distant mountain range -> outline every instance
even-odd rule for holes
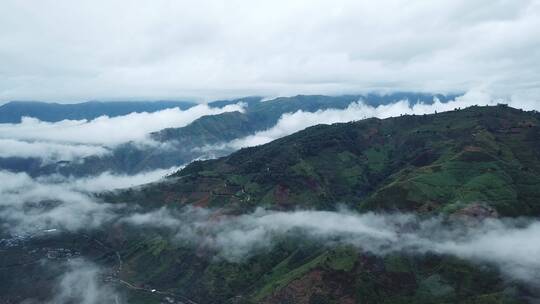
[[[148,208],[197,206],[220,211],[221,216],[247,213],[259,207],[281,210],[335,210],[343,206],[363,212],[409,212],[423,216],[461,217],[473,225],[476,220],[499,217],[540,216],[540,115],[503,106],[493,107],[476,107],[433,115],[409,116],[385,119],[369,119],[356,122],[312,127],[262,146],[247,148],[220,159],[194,162],[163,182],[108,197],[109,201],[137,203]],[[167,247],[156,256],[152,253],[158,245],[149,239],[146,245],[135,243],[123,248],[129,270],[145,276],[124,273],[125,277],[141,285],[148,284],[166,286],[202,303],[326,303],[520,303],[529,293],[516,282],[507,282],[493,269],[484,265],[480,266],[450,256],[430,254],[416,256],[401,254],[379,257],[346,246],[328,247],[301,239],[281,240],[273,250],[239,264],[222,261],[210,262],[200,253]],[[156,269],[147,266],[164,263],[172,266]]]
[[[408,100],[411,105],[421,103],[430,104],[436,98],[443,102],[455,99],[459,95],[438,95],[418,93],[396,93],[385,95],[370,94],[364,95],[325,96],[321,95],[300,95],[292,97],[282,97],[270,100],[262,101],[260,97],[249,97],[231,100],[214,101],[208,104],[212,107],[221,107],[232,104],[241,103],[245,104],[245,113],[235,112],[229,112],[217,115],[204,116],[181,128],[169,128],[151,134],[150,137],[156,141],[167,145],[169,149],[163,149],[159,147],[143,146],[136,143],[127,143],[119,145],[109,155],[88,157],[81,161],[44,164],[38,159],[12,157],[8,158],[0,158],[0,168],[6,169],[17,172],[26,172],[34,176],[55,173],[79,176],[98,174],[106,171],[129,174],[160,168],[167,168],[188,163],[195,159],[222,156],[232,152],[231,148],[203,150],[197,148],[224,143],[270,128],[275,125],[281,116],[286,113],[291,113],[301,110],[307,112],[329,109],[344,109],[354,102],[361,101],[368,105],[375,106],[394,103],[403,100]],[[155,108],[175,105],[169,101],[164,103],[143,103],[140,107],[148,107],[152,104]],[[46,104],[35,103],[36,108],[31,108],[32,102],[29,106],[28,114]],[[127,104],[123,110],[127,111],[130,105],[138,105],[132,102]],[[69,117],[57,115],[57,119],[66,119]],[[58,107],[70,107],[73,105],[54,105]],[[114,108],[122,103],[110,103]],[[192,105],[188,103],[179,103],[185,107]],[[81,107],[91,105],[95,103],[84,103]]]
[[[114,205],[127,205],[134,210],[163,215],[164,210],[182,210],[194,206],[213,211],[209,226],[202,225],[201,219],[186,217],[178,221],[139,216],[139,220],[149,219],[140,226],[131,226],[121,221],[84,233],[56,233],[26,241],[25,246],[9,245],[2,253],[2,267],[12,267],[0,275],[0,293],[14,301],[25,295],[44,298],[51,290],[51,278],[60,273],[59,268],[31,262],[52,254],[47,263],[60,263],[65,256],[82,255],[110,268],[108,280],[124,290],[129,303],[225,303],[229,304],[282,303],[509,303],[527,303],[539,295],[540,291],[519,280],[508,279],[498,268],[476,256],[472,259],[431,251],[415,254],[404,251],[376,254],[364,248],[369,240],[358,241],[355,245],[341,243],[337,238],[304,237],[324,223],[308,223],[307,230],[291,230],[289,235],[274,238],[271,244],[264,243],[250,256],[240,260],[216,259],[211,244],[237,244],[273,236],[271,232],[255,230],[256,235],[232,234],[224,239],[210,239],[205,243],[184,241],[184,235],[204,235],[222,220],[248,214],[259,208],[291,212],[298,209],[335,211],[346,206],[350,211],[363,212],[415,214],[419,218],[444,219],[445,226],[458,225],[460,234],[484,221],[500,218],[540,217],[540,114],[501,106],[476,107],[429,115],[408,115],[385,119],[367,119],[354,122],[314,126],[264,145],[243,149],[218,159],[194,162],[163,181],[124,191],[101,193],[97,198]],[[383,223],[382,230],[395,225],[396,237],[419,228],[416,223]],[[166,225],[179,226],[190,220],[196,220],[193,231],[181,230],[173,236]],[[347,234],[366,228],[339,221],[334,228]],[[271,217],[264,223],[279,226],[284,224]],[[301,217],[292,217],[293,222],[303,222]],[[236,222],[235,230],[244,227]],[[212,132],[216,129],[197,129]],[[436,231],[427,230],[436,237]]]
[[[189,101],[91,101],[80,103],[66,104],[35,101],[11,101],[0,106],[0,123],[20,123],[22,117],[30,117],[49,122],[55,122],[67,119],[71,120],[92,119],[105,115],[111,117],[120,116],[135,112],[154,112],[169,108],[178,108],[185,110],[197,104]],[[412,103],[432,103],[434,96],[443,102],[453,99],[459,95],[451,95],[416,93],[401,92],[384,95],[374,94],[341,96],[333,97],[325,96],[303,95],[292,97],[285,97],[274,99],[276,106],[281,107],[281,112],[287,112],[287,108],[280,101],[292,100],[306,103],[301,109],[308,111],[318,110],[318,105],[328,104],[327,98],[332,98],[334,106],[359,100],[365,100],[368,105],[388,104],[400,100],[408,100]],[[238,99],[213,101],[208,104],[213,107],[221,107],[242,101],[254,106],[262,97],[247,97]],[[289,105],[289,110],[299,109],[298,105]]]
[[[163,187],[159,192],[167,196],[151,200],[177,202],[200,205],[207,207],[245,210],[262,205],[280,209],[309,208],[333,210],[339,202],[361,210],[412,211],[421,210],[425,213],[453,212],[474,203],[482,203],[504,216],[523,216],[540,215],[540,188],[530,185],[540,185],[540,115],[534,112],[526,112],[504,106],[490,107],[475,107],[432,115],[409,115],[386,119],[371,118],[355,122],[314,126],[264,145],[242,149],[226,157],[205,161],[196,161],[170,177],[176,181],[150,187]]]
[[[34,101],[13,101],[0,106],[0,123],[20,123],[22,117],[32,117],[43,121],[52,122],[60,121],[65,119],[74,120],[80,120],[85,119],[90,120],[105,115],[111,117],[122,116],[134,112],[154,112],[169,108],[177,107],[181,109],[187,109],[197,104],[185,101],[130,101],[120,102],[92,101],[80,103],[70,104],[49,103]]]

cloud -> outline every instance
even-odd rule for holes
[[[0,139],[0,157],[7,158],[11,157],[30,158],[40,158],[46,163],[61,161],[75,161],[90,156],[103,156],[111,152],[110,150],[102,146],[73,144],[65,144],[49,142],[34,141],[30,142],[26,141],[9,139]]]
[[[173,240],[193,246],[202,246],[215,253],[217,257],[236,262],[257,253],[271,249],[281,238],[298,236],[319,242],[321,246],[352,245],[364,251],[379,255],[397,252],[420,254],[429,252],[452,255],[478,263],[489,263],[495,265],[508,276],[532,284],[540,279],[540,263],[536,257],[540,255],[540,222],[536,219],[488,219],[481,221],[470,221],[443,217],[421,218],[411,214],[383,214],[367,213],[361,214],[346,210],[340,210],[336,212],[304,210],[285,212],[258,209],[251,213],[239,215],[228,215],[216,210],[187,207],[179,210],[164,208],[142,213],[136,206],[104,203],[93,196],[92,192],[106,191],[156,181],[176,167],[169,170],[160,170],[129,176],[106,173],[94,177],[79,179],[56,176],[40,177],[32,180],[27,174],[0,171],[0,217],[3,230],[16,235],[26,235],[49,229],[73,231],[107,227],[117,223],[123,223],[143,228],[158,229],[172,235]]]
[[[360,214],[344,210],[336,212],[320,211],[306,211],[282,212],[259,209],[252,213],[235,216],[227,216],[207,209],[188,208],[181,211],[173,211],[164,208],[148,213],[134,214],[122,220],[133,225],[171,229],[176,235],[176,240],[206,247],[215,250],[220,257],[233,261],[239,261],[257,252],[268,249],[275,245],[278,239],[287,236],[299,236],[313,240],[318,240],[322,245],[331,246],[338,244],[346,244],[355,246],[365,251],[380,255],[395,252],[406,252],[416,254],[423,254],[429,252],[452,255],[480,263],[490,263],[499,267],[505,274],[532,284],[537,284],[540,272],[540,262],[537,258],[540,253],[540,221],[531,219],[489,219],[476,223],[465,222],[458,220],[450,221],[441,217],[427,218],[422,219],[410,214],[380,214],[370,213]]]
[[[122,296],[111,286],[105,283],[102,278],[105,272],[102,268],[95,264],[81,258],[76,258],[66,262],[67,269],[65,273],[59,278],[53,299],[47,304],[66,304],[70,303],[91,304],[97,304],[108,303],[117,304],[125,302]]]
[[[92,193],[136,186],[156,181],[179,168],[164,169],[146,172],[131,176],[121,175],[116,175],[106,172],[97,176],[78,179],[71,177],[65,177],[57,175],[44,176],[34,179],[24,173],[13,173],[6,171],[0,171],[0,211],[1,227],[10,232],[16,234],[32,233],[40,230],[51,229],[62,229],[70,231],[96,228],[112,221],[118,217],[118,212],[127,206],[120,204],[110,204],[101,202]]]
[[[39,158],[45,163],[64,161],[80,161],[89,156],[103,156],[110,153],[116,145],[127,142],[131,142],[133,146],[143,149],[149,146],[162,150],[171,148],[165,143],[156,143],[148,137],[149,133],[168,128],[176,128],[185,126],[204,115],[216,115],[224,112],[237,111],[243,111],[243,104],[236,104],[218,108],[214,108],[207,105],[200,105],[184,110],[173,108],[151,113],[132,113],[124,116],[112,117],[103,116],[92,120],[65,120],[58,122],[46,122],[25,116],[19,124],[0,124],[0,157]]]
[[[143,172],[133,175],[114,174],[109,172],[104,172],[96,176],[80,178],[59,176],[58,175],[39,177],[37,181],[46,183],[55,182],[59,185],[67,189],[83,192],[99,192],[125,188],[133,187],[158,181],[164,177],[177,171],[183,168],[183,166],[177,166],[165,169],[159,169]]]
[[[207,115],[216,115],[224,112],[243,111],[242,105],[237,104],[226,106],[222,108],[214,108],[201,104],[183,111],[177,108],[167,109],[151,113],[135,113],[111,118],[106,116],[99,117],[93,120],[66,120],[54,123],[41,121],[37,119],[25,117],[20,124],[0,124],[0,138],[16,140],[35,141],[59,143],[105,145],[110,146],[130,141],[146,141],[149,133],[168,128],[176,128],[185,126],[198,118]]]
[[[519,108],[523,107],[528,110],[535,109],[540,110],[540,103],[526,103],[522,98],[507,100],[494,98],[487,91],[480,89],[476,89],[470,91],[454,100],[445,103],[435,100],[433,104],[427,104],[419,103],[411,106],[408,100],[404,100],[386,105],[372,106],[364,104],[361,100],[356,103],[352,103],[345,109],[334,109],[320,110],[313,112],[298,111],[293,113],[287,113],[282,115],[276,124],[271,128],[243,138],[236,139],[224,144],[204,147],[203,150],[211,151],[215,149],[239,149],[245,147],[260,145],[291,134],[317,124],[327,124],[347,122],[364,119],[372,117],[383,118],[393,117],[405,114],[412,114],[419,115],[452,110],[456,108],[463,108],[475,105],[495,105],[498,103],[507,103],[511,106]]]
[[[24,173],[12,173],[0,170],[0,177],[3,182],[0,186],[0,216],[3,228],[14,233],[20,233],[53,228],[60,228],[72,231],[76,229],[97,227],[106,221],[111,220],[114,216],[113,212],[114,206],[100,203],[89,195],[68,189],[63,184],[55,184],[41,183],[34,180]]]
[[[504,272],[516,278],[532,283],[536,284],[540,278],[540,263],[537,258],[540,253],[540,222],[535,221],[517,225],[515,220],[509,220],[505,221],[490,221],[477,231],[470,232],[464,240],[454,239],[445,239],[443,242],[434,244],[434,250],[437,252],[452,254],[464,258],[479,261],[487,261],[499,265]]]
[[[2,1],[0,12],[0,55],[3,59],[0,77],[0,100],[22,99],[79,100],[111,98],[167,98],[190,97],[205,99],[256,94],[270,96],[316,93],[337,94],[367,90],[398,90],[465,91],[484,84],[500,96],[531,92],[538,101],[540,82],[540,34],[540,4],[534,0],[505,0],[489,1],[443,0],[435,2],[386,0],[376,1],[339,0],[330,2],[301,0],[270,2],[257,2],[203,0],[194,5],[188,1],[85,1],[82,5],[69,1],[40,1],[30,4],[14,0]]]

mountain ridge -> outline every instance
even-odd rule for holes
[[[154,112],[170,108],[177,107],[184,110],[198,104],[185,101],[90,101],[81,103],[69,104],[54,103],[34,101],[11,101],[0,106],[0,123],[20,123],[23,117],[32,117],[43,121],[52,122],[56,122],[67,119],[72,120],[79,120],[84,119],[91,120],[104,115],[111,117],[126,115],[135,112]]]
[[[540,156],[536,150],[540,145],[539,118],[537,112],[527,112],[503,106],[490,107],[476,107],[430,115],[409,115],[381,120],[374,118],[348,123],[314,126],[264,145],[242,149],[218,160],[196,161],[174,175],[179,179],[177,184],[165,186],[169,202],[176,192],[177,201],[209,207],[219,207],[229,204],[251,208],[249,202],[259,201],[271,207],[297,206],[336,209],[327,203],[341,202],[347,205],[362,201],[365,209],[371,206],[407,210],[388,203],[389,197],[404,195],[416,209],[421,207],[427,210],[444,210],[441,200],[448,199],[457,207],[463,201],[463,207],[472,202],[481,203],[497,195],[497,189],[488,187],[494,181],[509,191],[507,201],[501,200],[495,208],[501,214],[510,216],[540,214],[540,206],[534,203],[534,198],[540,196],[532,185],[515,183],[527,179],[534,185],[540,185],[540,176],[534,174],[540,170]],[[439,193],[431,195],[422,191],[428,180],[440,181]],[[463,196],[452,196],[451,187],[463,187]],[[380,184],[386,187],[373,192]],[[443,183],[453,183],[448,188]],[[512,207],[513,203],[522,207]],[[414,205],[421,202],[422,206]]]
[[[407,115],[384,119],[372,118],[354,122],[314,126],[264,145],[242,149],[219,159],[194,162],[163,181],[135,189],[102,196],[106,201],[135,203],[149,210],[164,208],[181,209],[190,206],[216,211],[216,217],[240,216],[260,208],[290,212],[297,210],[336,210],[344,206],[361,213],[406,213],[428,218],[441,216],[458,220],[457,225],[472,226],[486,219],[528,217],[538,217],[540,213],[540,148],[540,114],[499,105],[492,107],[475,107],[429,115]],[[151,276],[123,274],[126,279],[155,286],[169,286],[170,290],[179,290],[191,298],[206,303],[517,303],[524,303],[535,290],[509,280],[489,265],[480,264],[443,254],[429,253],[416,255],[397,253],[380,256],[345,245],[329,246],[300,236],[278,239],[269,251],[263,251],[239,262],[216,260],[202,249],[190,253],[170,240],[154,236],[131,247],[130,255],[125,261],[134,272]],[[154,263],[172,265],[159,271],[149,267]],[[174,278],[180,283],[174,283],[165,278]]]
[[[457,97],[454,95],[449,95],[410,93],[397,93],[386,95],[369,94],[364,96],[360,95],[327,96],[321,95],[301,95],[290,97],[282,97],[262,102],[260,97],[251,97],[208,103],[212,107],[241,103],[246,104],[244,113],[225,113],[216,115],[204,116],[181,128],[168,128],[149,134],[150,139],[167,145],[170,149],[164,149],[150,146],[142,147],[136,143],[124,143],[114,148],[111,154],[100,157],[96,156],[87,157],[79,161],[47,164],[43,165],[39,159],[0,159],[0,165],[4,168],[18,172],[23,171],[35,176],[39,175],[56,174],[80,176],[96,174],[107,171],[119,174],[131,174],[156,169],[163,169],[183,165],[194,159],[222,156],[231,153],[235,149],[227,148],[204,151],[204,147],[223,144],[232,140],[248,136],[273,127],[283,114],[300,111],[309,112],[332,109],[345,109],[351,104],[360,100],[372,106],[388,104],[402,100],[408,100],[410,104],[423,103],[431,103],[435,97],[445,102]]]
[[[442,219],[442,226],[453,222],[460,231],[501,217],[508,219],[534,218],[540,216],[540,114],[501,106],[475,107],[428,115],[407,115],[384,119],[372,118],[353,122],[314,126],[263,145],[243,149],[218,159],[194,162],[164,180],[134,188],[97,194],[97,199],[148,220],[134,225],[125,220],[118,220],[94,229],[71,232],[59,232],[27,241],[24,246],[9,248],[2,254],[4,263],[51,253],[41,248],[63,248],[61,254],[82,256],[107,268],[107,282],[123,291],[128,303],[159,303],[167,301],[222,304],[287,303],[384,303],[388,304],[421,303],[515,304],[533,302],[540,294],[537,287],[509,277],[493,264],[436,251],[414,253],[406,251],[377,253],[365,248],[366,243],[343,243],[334,235],[325,239],[317,233],[325,217],[344,215],[335,211],[345,205],[353,216],[375,216],[381,214],[413,214],[419,219]],[[62,269],[38,263],[25,265],[0,274],[0,290],[13,299],[21,299],[20,294],[30,294],[45,300],[53,278]],[[288,216],[320,210],[326,211],[303,229],[285,229],[285,235],[263,229],[252,215],[262,208],[272,215]],[[256,246],[248,256],[233,260],[220,257],[212,245],[221,244],[233,251],[255,237],[237,229],[254,226],[255,236],[262,237],[260,248]],[[219,240],[210,232],[224,230],[229,219],[235,233]],[[411,222],[394,228],[398,235],[413,231],[422,223]],[[333,223],[339,231],[358,227],[340,227],[351,222]],[[207,214],[207,222],[203,222],[191,209]],[[277,225],[278,232],[284,222],[273,223],[267,219],[262,223]],[[61,265],[62,259],[47,259],[53,265]],[[247,217],[247,222],[234,222]],[[383,226],[394,227],[391,222]]]

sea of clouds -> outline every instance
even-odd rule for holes
[[[361,250],[380,255],[391,253],[400,253],[420,254],[431,253],[453,255],[477,263],[490,263],[512,278],[536,285],[540,277],[540,262],[537,258],[540,254],[540,221],[536,219],[487,219],[473,224],[441,217],[420,218],[416,215],[397,213],[392,214],[360,213],[348,210],[328,211],[300,210],[287,212],[258,209],[252,213],[235,216],[225,216],[211,210],[196,208],[186,208],[179,211],[162,208],[148,213],[133,214],[122,219],[122,221],[138,226],[170,229],[174,234],[174,239],[180,242],[186,242],[214,250],[217,256],[234,262],[272,248],[281,238],[289,236],[300,236],[305,239],[317,241],[323,246],[352,245]]]
[[[451,255],[477,263],[486,263],[497,266],[507,277],[535,285],[540,279],[540,221],[536,219],[488,219],[473,225],[457,225],[442,217],[422,218],[409,214],[360,214],[350,210],[326,211],[300,210],[287,212],[259,209],[251,213],[235,216],[223,216],[219,210],[192,208],[175,209],[163,208],[147,212],[123,202],[113,204],[103,202],[93,193],[137,186],[161,180],[166,175],[180,168],[154,170],[134,175],[121,175],[108,172],[83,178],[55,175],[42,176],[34,178],[25,173],[0,172],[0,228],[11,235],[26,235],[49,229],[76,232],[102,228],[108,225],[130,225],[146,229],[165,229],[172,242],[204,246],[214,253],[215,257],[237,262],[265,250],[271,250],[283,237],[300,236],[320,242],[321,246],[348,245],[378,255],[400,252],[415,254],[433,253]],[[92,155],[105,155],[111,147],[127,141],[145,142],[149,133],[168,127],[181,127],[204,115],[213,115],[228,111],[243,111],[242,104],[216,109],[201,105],[184,111],[173,109],[152,113],[136,113],[114,118],[103,117],[88,121],[67,121],[49,123],[27,118],[20,124],[0,124],[0,157],[19,156],[58,160],[70,160]],[[272,128],[207,149],[235,149],[262,144],[314,125],[353,121],[370,117],[384,118],[404,114],[425,114],[462,108],[473,105],[493,105],[503,102],[529,110],[540,108],[535,103],[527,104],[514,100],[495,100],[483,91],[472,91],[447,103],[411,104],[405,100],[375,107],[364,104],[361,100],[344,109],[332,109],[309,112],[300,111],[284,114]],[[70,286],[76,282],[91,282],[86,284],[99,291],[103,287],[108,295],[110,290],[96,279],[101,270],[87,261],[80,261],[60,279],[60,286]],[[84,303],[97,303],[99,292],[89,292],[74,286],[58,293],[54,303],[63,303],[63,299],[80,297]],[[70,295],[70,290],[79,292]],[[118,297],[114,291],[111,296]]]
[[[235,150],[242,148],[264,144],[299,131],[311,126],[322,124],[342,123],[375,117],[380,119],[405,115],[419,115],[450,111],[459,108],[464,108],[477,105],[482,106],[493,106],[499,103],[504,103],[510,106],[526,110],[540,110],[540,103],[535,102],[517,97],[509,99],[504,99],[496,98],[486,91],[482,89],[474,89],[461,96],[457,97],[453,100],[444,103],[436,99],[432,104],[416,103],[411,105],[411,101],[407,100],[402,100],[391,104],[374,106],[367,105],[361,100],[350,104],[346,109],[332,109],[320,110],[313,112],[299,111],[283,114],[274,126],[266,130],[259,131],[254,134],[225,143],[204,147],[203,150],[208,151],[224,149]]]
[[[200,117],[234,111],[244,111],[243,104],[228,105],[221,108],[216,108],[201,104],[185,110],[173,108],[150,113],[145,112],[113,117],[104,116],[89,120],[65,120],[58,122],[47,122],[29,117],[24,117],[21,123],[12,124],[8,123],[0,124],[0,157],[40,158],[45,162],[72,161],[93,155],[101,156],[111,152],[113,148],[120,144],[130,142],[141,144],[153,144],[148,134],[167,128],[177,128],[184,127]]]

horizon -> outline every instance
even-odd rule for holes
[[[170,304],[226,303],[230,304],[337,303],[540,303],[540,4],[540,0],[331,0],[248,1],[244,0],[5,0],[0,2],[0,270],[0,299],[1,303]]]
[[[468,92],[449,92],[445,93],[441,92],[405,91],[370,91],[366,92],[361,92],[342,94],[302,94],[302,93],[290,95],[270,96],[244,95],[235,96],[230,98],[206,99],[202,100],[192,99],[184,99],[180,98],[174,99],[161,99],[157,98],[141,99],[135,98],[131,99],[127,98],[111,99],[87,99],[67,101],[49,100],[16,100],[0,101],[0,106],[11,103],[40,103],[64,105],[88,103],[100,103],[145,102],[181,102],[197,104],[206,104],[214,102],[239,100],[249,98],[260,98],[262,102],[282,98],[292,98],[302,96],[327,96],[331,97],[350,96],[367,97],[371,95],[380,96],[388,96],[400,94],[410,94],[430,96],[436,97],[438,95],[448,97],[456,97],[465,95]]]

